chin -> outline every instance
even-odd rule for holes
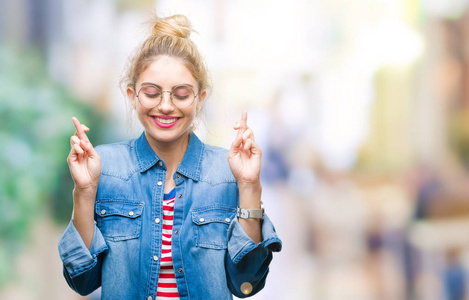
[[[156,130],[146,130],[149,135],[155,140],[161,142],[167,143],[175,141],[185,136],[191,132],[187,128],[184,132],[179,131],[175,132],[165,131],[158,129]]]

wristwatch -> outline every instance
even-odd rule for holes
[[[261,202],[261,209],[248,209],[240,208],[238,205],[237,210],[237,214],[236,214],[238,218],[249,219],[263,219],[265,214],[264,206],[262,200]]]

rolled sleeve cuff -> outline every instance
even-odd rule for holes
[[[262,252],[265,252],[266,257],[270,251],[277,252],[281,251],[282,243],[278,236],[272,223],[266,214],[262,222],[262,223],[262,233],[263,241],[257,244],[247,235],[243,227],[239,223],[237,218],[234,219],[230,225],[229,231],[228,252],[232,260],[235,264],[242,260],[245,255],[257,248],[262,249]]]
[[[93,239],[89,250],[88,250],[76,228],[71,220],[58,245],[59,253],[65,268],[72,278],[81,274],[94,267],[97,262],[97,256],[108,248],[102,235],[95,222]]]

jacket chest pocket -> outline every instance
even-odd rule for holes
[[[97,225],[105,238],[112,241],[119,241],[137,238],[140,236],[140,233],[142,218],[141,219],[144,203],[139,203],[117,202],[111,201],[113,202],[102,202],[96,203],[95,212],[97,215]]]
[[[192,221],[195,225],[196,245],[198,247],[214,249],[226,249],[228,241],[228,229],[231,222],[235,215],[235,210],[230,208],[203,208],[192,211]]]

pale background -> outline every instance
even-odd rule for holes
[[[188,16],[197,32],[192,36],[206,59],[213,85],[204,120],[199,124],[198,135],[208,143],[228,148],[234,136],[232,126],[245,108],[249,113],[249,121],[264,152],[262,176],[266,209],[283,241],[283,251],[275,254],[265,289],[251,299],[355,299],[360,300],[437,299],[448,300],[469,299],[467,291],[469,263],[469,43],[469,2],[464,0],[196,0],[165,1],[143,0],[0,0],[0,299],[81,299],[66,286],[57,249],[57,243],[71,215],[72,185],[65,160],[69,150],[69,137],[74,131],[71,117],[76,116],[91,128],[90,136],[94,145],[138,137],[142,128],[127,121],[125,100],[119,86],[120,76],[129,55],[148,33],[147,21],[153,11],[162,17],[177,13]],[[90,299],[100,299],[96,292]]]

